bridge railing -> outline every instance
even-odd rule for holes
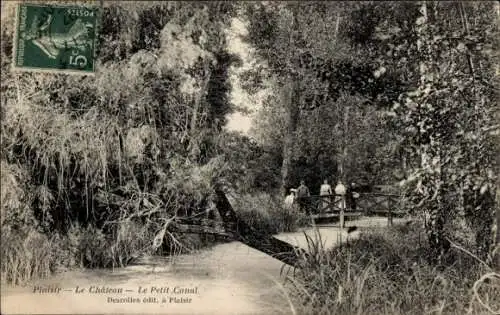
[[[312,195],[308,197],[299,198],[298,197],[296,201],[301,210],[309,214],[322,214],[336,212],[341,212],[341,203],[343,199],[341,195],[325,195],[321,196],[317,195]]]
[[[392,224],[392,217],[404,214],[403,200],[400,195],[396,194],[382,193],[359,193],[357,198],[349,200],[340,195],[312,195],[308,197],[298,198],[297,203],[301,210],[315,217],[334,217],[344,215],[348,216],[371,215],[380,215],[387,216],[390,224]]]

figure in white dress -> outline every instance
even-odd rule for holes
[[[293,206],[295,202],[295,198],[296,189],[291,188],[290,191],[289,195],[287,195],[285,199],[284,204],[286,210],[292,210]]]
[[[332,187],[328,184],[328,180],[326,178],[320,188],[320,192],[321,200],[322,200],[321,205],[320,212],[324,212],[329,206],[331,202],[331,197],[328,197],[333,194]]]
[[[338,208],[343,209],[345,209],[345,197],[347,189],[346,188],[343,184],[342,181],[339,180],[335,188],[335,194],[341,196],[341,198],[339,202],[338,203]]]

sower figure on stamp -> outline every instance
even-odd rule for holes
[[[24,71],[41,71],[90,74],[95,73],[95,48],[98,38],[96,31],[98,23],[99,11],[96,7],[87,7],[78,5],[68,6],[48,5],[50,4],[21,3],[18,8],[19,12],[19,22],[16,26],[16,31],[14,61],[14,69]]]

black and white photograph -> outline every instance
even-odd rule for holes
[[[379,315],[500,315],[500,1],[170,1],[54,0],[26,1],[1,1],[0,214],[1,314]]]

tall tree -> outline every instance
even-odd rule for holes
[[[411,192],[414,203],[414,208],[430,212],[431,218],[428,227],[430,245],[435,251],[433,257],[437,258],[447,248],[447,239],[454,236],[454,228],[460,219],[467,219],[475,235],[478,252],[486,257],[493,241],[492,234],[494,207],[494,170],[495,138],[488,131],[495,122],[492,113],[494,101],[494,89],[490,83],[493,76],[492,50],[497,40],[494,35],[498,33],[494,20],[493,4],[485,6],[469,3],[451,3],[422,2],[418,5],[421,14],[414,20],[416,33],[412,40],[403,45],[403,49],[409,53],[403,57],[418,66],[418,79],[415,83],[415,89],[401,95],[400,100],[395,107],[401,125],[406,147],[415,162],[413,172],[408,181],[415,183]],[[468,18],[471,16],[483,16],[481,20]]]
[[[283,160],[281,170],[282,179],[281,186],[281,194],[284,195],[287,193],[287,189],[290,182],[290,175],[292,163],[293,144],[295,139],[295,135],[298,123],[300,110],[298,105],[299,99],[300,76],[294,71],[289,71],[285,91],[286,98],[284,102],[287,110],[286,129],[283,148]],[[298,38],[299,34],[298,13],[299,8],[297,3],[291,10],[293,22],[291,26],[292,30],[291,32],[288,46],[290,51],[291,66],[296,69],[300,68],[297,62],[295,42]]]
[[[353,47],[347,31],[349,24],[348,19],[343,20],[356,6],[344,3],[279,3],[281,4],[249,5],[247,14],[250,21],[249,40],[255,46],[260,57],[267,61],[269,71],[282,95],[281,101],[275,105],[284,107],[285,118],[284,122],[285,128],[283,139],[282,191],[291,186],[294,180],[292,168],[296,150],[291,150],[292,144],[297,142],[297,132],[301,121],[311,112],[322,106],[327,106],[333,110],[336,100],[344,93],[353,95],[360,94],[375,102],[383,90],[382,78],[374,77],[372,66],[361,63],[352,56]],[[339,103],[338,109],[342,112],[340,120],[347,122],[351,113]],[[340,141],[346,137],[339,137],[336,141]],[[342,153],[338,157],[342,162]],[[331,152],[333,156],[337,152]]]

